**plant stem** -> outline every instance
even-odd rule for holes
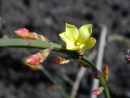
[[[62,46],[58,44],[50,42],[36,40],[24,39],[16,39],[12,38],[14,39],[0,39],[0,47],[20,47],[33,48],[37,48],[41,49],[50,48],[54,50],[58,50],[62,49]]]
[[[103,77],[101,75],[101,78],[99,80],[101,84],[104,88],[104,92],[105,98],[111,98],[110,95],[107,85],[107,84]]]
[[[98,70],[93,63],[89,61],[85,55],[81,55],[83,56],[79,56],[79,60],[80,60],[88,65],[91,70],[92,68],[93,73],[97,72]],[[104,92],[105,98],[110,98],[110,94],[108,89],[107,84],[102,75],[99,80],[101,84],[104,88]]]

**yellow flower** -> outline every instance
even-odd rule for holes
[[[92,34],[92,25],[90,24],[86,24],[82,26],[78,29],[73,25],[69,24],[66,23],[66,28],[65,32],[64,32],[60,34],[59,35],[62,40],[66,43],[66,49],[71,50],[79,50],[81,49],[86,50],[91,48],[95,45],[96,41],[96,39],[92,37],[89,36]]]

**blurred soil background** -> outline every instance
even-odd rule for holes
[[[99,42],[101,31],[100,25],[103,24],[108,28],[108,35],[107,35],[105,51],[103,61],[103,65],[108,64],[110,68],[109,80],[108,84],[112,98],[130,98],[130,65],[126,64],[124,57],[127,51],[130,47],[130,43],[128,44],[125,40],[130,38],[130,0],[0,0],[0,25],[1,31],[0,33],[1,39],[5,34],[9,36],[9,38],[16,37],[14,34],[14,31],[19,28],[24,27],[34,32],[45,35],[51,40],[57,43],[64,44],[59,37],[58,34],[64,31],[66,22],[75,25],[79,27],[84,24],[89,24],[87,23],[93,24],[93,35],[97,39],[97,43],[94,48],[86,52],[86,54],[94,50],[98,49]],[[47,77],[40,71],[31,71],[23,62],[24,58],[32,53],[38,52],[38,49],[11,48],[0,48],[0,98],[63,98],[62,94],[59,91]],[[69,64],[64,65],[60,65],[52,64],[51,60],[59,55],[64,55],[54,52],[53,51],[43,64],[48,71],[58,82],[68,94],[71,92],[72,85],[67,82],[66,77],[71,79],[71,80],[75,81],[76,76],[80,68],[77,62],[73,62]],[[77,98],[89,98],[91,93],[92,81],[93,75],[89,69],[85,74],[84,78],[83,78],[81,83],[77,94]],[[116,40],[117,39],[110,41],[108,38],[112,38],[114,33],[115,34],[119,35],[125,39],[119,41],[120,37]],[[93,60],[95,63],[96,57]],[[103,98],[103,95],[98,97]]]

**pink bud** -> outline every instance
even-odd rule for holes
[[[97,95],[101,94],[104,88],[102,87],[98,87],[100,88],[97,88],[91,92],[96,95]]]
[[[34,39],[34,35],[27,29],[25,28],[21,28],[15,31],[15,33],[16,35],[22,38],[29,39]]]
[[[21,28],[15,31],[15,33],[16,35],[22,38],[26,39],[30,39],[44,41],[49,41],[48,38],[42,35],[38,34],[34,32],[30,32],[28,29],[24,28]]]
[[[26,64],[33,65],[34,66],[39,64],[41,60],[41,59],[42,58],[37,55],[32,55],[26,58]]]
[[[129,55],[125,55],[125,60],[128,62],[130,62],[130,56]]]
[[[37,69],[39,64],[44,61],[45,61],[48,56],[50,52],[50,49],[46,48],[48,49],[45,49],[37,53],[30,56],[26,57],[25,62],[31,69]]]

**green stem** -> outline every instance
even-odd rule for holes
[[[94,64],[88,60],[86,56],[85,55],[81,55],[80,57],[79,55],[79,60],[80,60],[85,63],[88,63],[86,64],[90,67],[88,68],[91,68],[93,72],[97,72],[98,71]]]
[[[105,98],[111,98],[110,95],[109,90],[107,86],[107,84],[103,77],[101,75],[101,78],[99,80],[101,84],[104,88],[104,92]]]
[[[50,42],[36,40],[22,39],[16,39],[12,38],[14,39],[0,39],[0,47],[19,47],[34,48],[44,49],[47,48],[52,48],[54,50],[58,50],[62,49],[62,46],[58,44]]]
[[[88,60],[86,56],[84,55],[80,56],[79,55],[79,60],[80,60],[88,65],[90,69],[91,68],[93,72],[94,73],[98,71],[98,70],[94,64]],[[101,84],[104,88],[104,92],[105,98],[110,98],[110,94],[108,89],[107,84],[102,75],[99,80]]]
[[[67,54],[68,54],[73,58],[77,57],[75,55],[75,51],[71,51],[64,49],[66,48],[62,46],[62,45],[51,42],[41,41],[37,40],[23,39],[19,39],[13,38],[11,39],[0,39],[0,47],[16,47],[20,48],[18,47],[30,48],[34,48],[41,49],[50,48],[55,51],[60,52]]]

